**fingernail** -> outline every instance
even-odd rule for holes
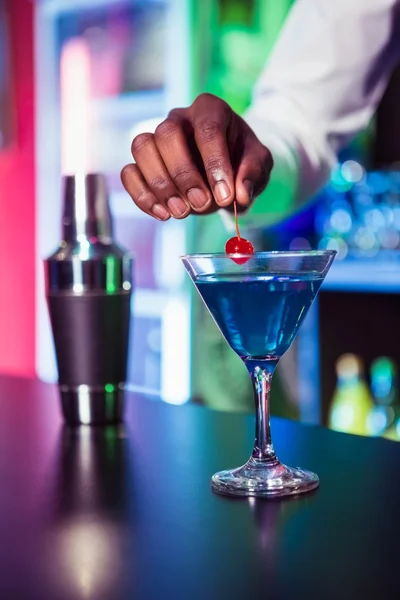
[[[163,206],[159,204],[155,204],[152,208],[152,211],[154,215],[158,218],[162,220],[167,220],[170,216],[167,210]]]
[[[249,200],[251,201],[253,197],[254,191],[254,186],[252,182],[249,180],[247,179],[243,181],[243,185],[246,190],[247,194],[248,192]]]
[[[186,204],[181,198],[177,197],[171,197],[167,202],[168,207],[171,211],[172,215],[176,217],[180,217],[188,211],[188,208]]]
[[[214,188],[214,193],[218,202],[221,204],[227,203],[226,202],[230,196],[230,190],[228,186],[224,181],[219,181]]]
[[[188,199],[190,203],[194,209],[202,209],[207,204],[208,200],[207,196],[206,195],[201,189],[197,188],[193,188],[187,193]]]

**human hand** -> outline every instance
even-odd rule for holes
[[[210,213],[222,208],[229,209],[236,199],[239,210],[245,210],[256,196],[265,188],[273,165],[272,155],[241,117],[232,110],[228,104],[219,98],[210,94],[200,94],[189,108],[172,110],[164,121],[158,125],[154,134],[142,133],[135,137],[132,143],[132,154],[135,162],[124,167],[121,174],[123,185],[138,207],[146,213],[160,220],[167,220],[172,216],[180,220],[192,213]]]

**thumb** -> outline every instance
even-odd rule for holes
[[[257,141],[257,145],[244,152],[237,171],[235,182],[236,199],[239,205],[246,207],[250,204],[253,198],[261,193],[267,185],[273,166],[273,159],[269,150]]]

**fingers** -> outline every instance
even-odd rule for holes
[[[195,164],[193,155],[189,147],[184,120],[173,114],[157,127],[154,135],[157,148],[168,172],[171,181],[190,207],[197,212],[203,212],[209,209],[212,202],[212,196],[200,172]]]
[[[227,207],[233,202],[235,191],[233,172],[227,141],[227,131],[231,121],[232,111],[226,103],[219,99],[208,94],[203,94],[196,99],[191,108],[192,120],[194,131],[194,138],[202,159],[208,183],[217,203],[221,207]]]
[[[135,163],[124,168],[121,174],[122,182],[136,204],[145,212],[165,221],[170,217],[183,218],[192,212],[208,214],[219,208],[229,208],[236,197],[239,209],[245,209],[254,197],[263,190],[267,183],[273,163],[271,154],[260,142],[245,122],[222,100],[209,94],[201,94],[188,109],[175,109],[157,128],[154,134],[146,133],[138,135],[132,142],[132,153]]]
[[[156,199],[156,203],[167,210],[169,214],[179,219],[186,217],[190,211],[190,206],[182,196],[172,180],[158,149],[154,135],[148,133],[137,136],[132,143],[132,154],[138,168],[150,192]]]
[[[158,202],[157,198],[150,190],[137,165],[129,164],[122,169],[121,176],[122,182],[126,190],[132,198],[137,206],[144,212],[154,217],[159,220],[165,221],[170,218],[170,214],[164,205]]]
[[[261,193],[265,188],[268,182],[273,165],[273,160],[270,151],[258,141],[256,137],[251,136],[246,142],[240,163],[239,164],[235,180],[236,198],[239,205],[246,207],[250,204],[253,198]]]

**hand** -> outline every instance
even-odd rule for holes
[[[207,213],[230,207],[235,199],[242,210],[249,206],[254,196],[258,195],[266,186],[273,163],[271,154],[241,117],[234,112],[226,102],[211,94],[201,94],[189,108],[172,110],[166,119],[157,128],[154,134],[143,133],[135,137],[132,143],[132,153],[135,163],[125,166],[121,174],[123,185],[138,207],[146,213],[160,220],[167,220],[172,216],[180,220],[192,213]]]

